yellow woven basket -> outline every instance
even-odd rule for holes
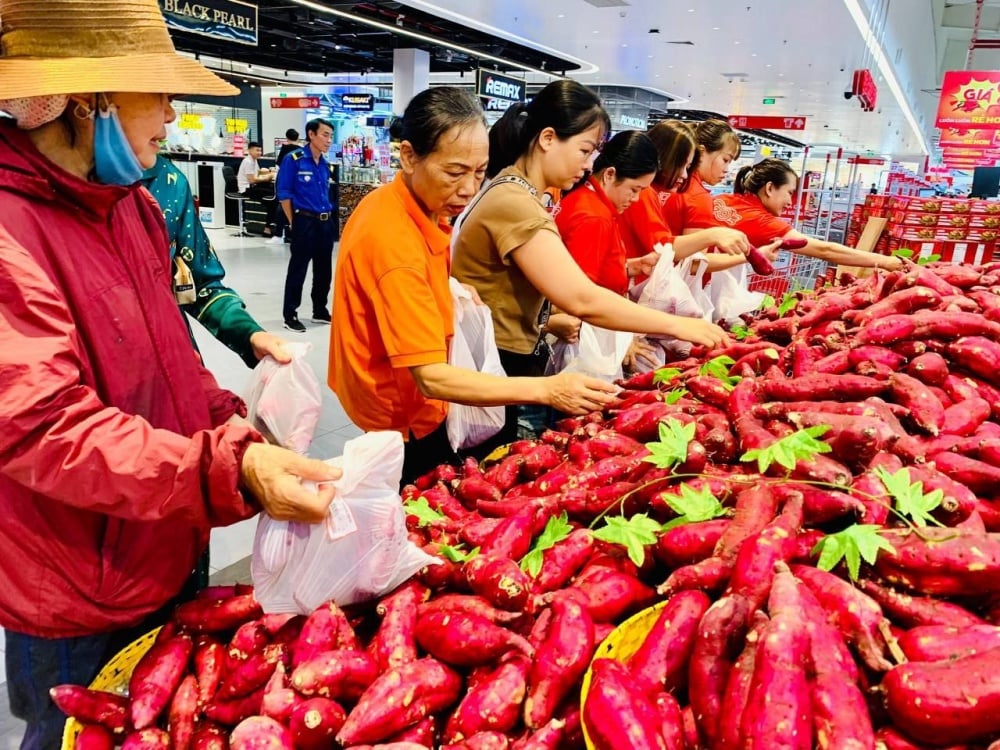
[[[638,650],[650,632],[663,609],[668,604],[666,600],[633,615],[617,627],[596,649],[594,659],[603,658],[612,658],[623,663],[627,662]],[[592,672],[589,667],[583,678],[581,690],[581,712],[588,694],[592,677]],[[586,724],[581,713],[581,724],[587,749],[594,750],[594,746],[590,739]]]
[[[497,447],[480,462],[480,466],[484,468],[500,461],[508,455],[510,451],[510,444],[506,444]]]
[[[153,644],[160,629],[156,628],[131,643],[115,655],[101,670],[91,683],[89,688],[126,695],[128,691],[129,680],[135,667]],[[78,736],[83,727],[81,723],[70,717],[66,722],[62,740],[62,750],[73,750]]]

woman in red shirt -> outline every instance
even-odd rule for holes
[[[719,226],[712,213],[712,196],[707,186],[714,186],[723,180],[732,161],[739,157],[741,146],[740,139],[726,121],[715,119],[700,122],[693,128],[697,147],[692,172],[686,184],[670,197],[664,205],[664,217],[672,232],[677,235],[688,234],[698,230]]]
[[[786,162],[771,158],[741,169],[734,180],[734,194],[715,197],[712,204],[713,217],[716,223],[744,231],[752,245],[764,245],[778,238],[807,240],[806,246],[795,251],[799,254],[824,260],[830,263],[895,270],[902,267],[903,263],[899,257],[881,255],[851,248],[841,244],[806,236],[791,228],[790,224],[779,217],[793,202],[798,180],[797,174]]]

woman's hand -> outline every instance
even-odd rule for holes
[[[342,471],[316,459],[306,458],[283,448],[262,443],[253,443],[246,449],[241,466],[241,483],[260,503],[268,514],[277,520],[284,520],[317,523],[323,520],[334,497],[334,489],[331,484],[321,485],[316,493],[307,489],[302,485],[301,480],[311,480],[318,483],[332,482],[342,476]]]
[[[562,373],[543,378],[546,389],[545,403],[558,411],[572,415],[580,415],[606,408],[614,399],[619,389],[610,383],[577,373]]]
[[[477,305],[485,305],[478,293],[477,289],[473,286],[465,283],[461,283],[461,287],[467,291],[470,295],[473,302]]]
[[[876,262],[876,268],[881,270],[894,271],[903,269],[907,264],[906,260],[898,256],[880,256]]]
[[[564,313],[553,313],[548,319],[545,325],[545,331],[555,336],[562,341],[569,344],[574,344],[578,342],[580,329],[582,322],[580,318]]]
[[[746,236],[743,232],[727,227],[716,227],[710,230],[712,232],[710,244],[715,246],[719,251],[731,254],[741,254],[745,255],[749,250],[750,244]]]
[[[657,348],[650,344],[643,336],[637,336],[633,340],[623,361],[623,369],[630,370],[635,370],[640,359],[654,367],[658,364],[657,353]]]
[[[254,354],[258,360],[262,359],[268,355],[272,357],[280,364],[287,364],[291,362],[292,358],[290,354],[285,347],[287,343],[285,340],[274,334],[264,331],[258,331],[251,335],[249,341]]]
[[[627,274],[630,278],[642,275],[651,275],[656,265],[660,258],[660,253],[653,251],[639,258],[630,259],[626,261],[626,268]]]
[[[783,240],[782,238],[779,238],[766,245],[759,247],[758,250],[770,261],[774,263],[777,259]]]
[[[699,318],[690,318],[673,315],[667,315],[673,322],[664,334],[712,349],[726,344],[729,340],[728,334],[720,327]]]

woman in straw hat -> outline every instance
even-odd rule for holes
[[[267,444],[241,417],[245,409],[235,394],[222,390],[196,357],[171,290],[167,243],[162,216],[147,192],[135,185],[143,168],[152,167],[166,123],[174,119],[171,96],[189,94],[229,95],[237,91],[194,61],[176,54],[155,0],[0,0],[0,108],[14,119],[0,118],[0,439],[0,593],[0,623],[6,630],[7,677],[12,711],[29,724],[21,747],[58,747],[63,717],[48,700],[48,689],[56,683],[88,683],[124,634],[177,596],[207,543],[210,528],[243,520],[262,508],[277,518],[316,522],[323,517],[334,491],[306,492],[299,479],[326,481],[338,478],[336,470]]]

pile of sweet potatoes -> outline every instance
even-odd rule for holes
[[[331,603],[306,616],[263,615],[247,591],[212,591],[181,607],[132,676],[129,699],[63,686],[52,693],[59,706],[88,725],[77,747],[276,748],[352,747],[505,749],[582,748],[582,723],[597,748],[986,748],[1000,738],[1000,294],[1000,263],[979,267],[915,267],[805,294],[793,310],[764,310],[740,342],[625,382],[615,409],[563,421],[536,441],[520,441],[492,465],[440,466],[404,491],[412,539],[441,561],[378,602],[342,609]],[[664,607],[644,644],[628,660],[593,659],[600,642],[629,615],[661,601]],[[741,459],[769,451],[782,439],[819,426],[828,451],[765,464]],[[820,565],[820,554],[859,526],[881,549],[844,552],[846,563]],[[661,423],[694,433],[676,460],[655,465]],[[938,499],[921,514],[902,505],[883,478],[905,469],[919,486],[910,502]],[[718,498],[725,512],[707,520],[683,514],[683,499],[693,492]],[[610,519],[624,529],[634,519],[656,532],[628,545],[598,532]],[[593,660],[590,691],[581,707],[580,683]]]

